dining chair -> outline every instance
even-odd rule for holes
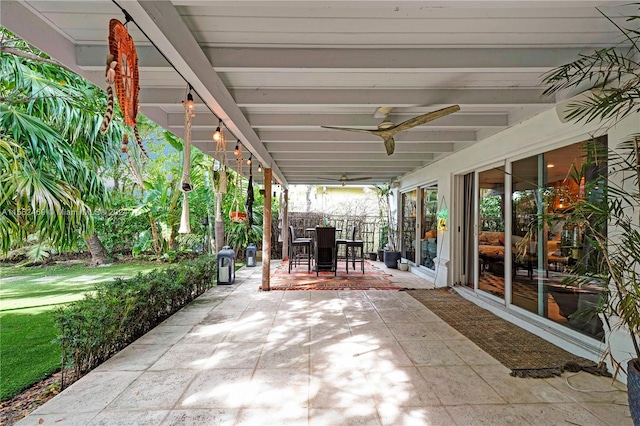
[[[348,274],[349,256],[350,252],[352,254],[351,263],[352,261],[353,270],[355,271],[355,266],[356,262],[360,262],[363,275],[364,273],[364,245],[363,240],[356,240],[356,226],[353,226],[351,230],[350,239],[347,239],[345,243],[346,247],[345,259],[346,267],[347,274]]]
[[[336,232],[336,228],[332,227],[316,227],[315,246],[314,250],[316,274],[318,275],[320,270],[333,271],[335,276],[337,273],[337,262],[336,241],[335,236]]]
[[[291,272],[292,266],[296,266],[300,264],[307,264],[308,268],[308,272],[311,272],[311,258],[312,238],[296,238],[293,226],[289,226],[289,244],[288,248],[289,256],[289,273]]]

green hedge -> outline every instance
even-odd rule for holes
[[[59,328],[63,368],[73,368],[77,377],[86,373],[150,330],[162,321],[214,285],[216,270],[216,259],[212,256],[202,256],[196,259],[184,261],[177,265],[161,271],[157,270],[128,279],[117,279],[113,282],[97,284],[95,291],[90,293],[83,299],[58,310],[56,316],[56,323]]]

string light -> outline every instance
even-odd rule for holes
[[[239,141],[237,141],[236,145],[233,152],[235,156],[239,156],[240,154]]]
[[[262,172],[262,167],[261,163],[259,163],[258,168],[258,172]]]
[[[252,154],[250,154],[250,156],[246,163],[247,165],[251,165],[252,163]]]
[[[192,88],[190,84],[189,86],[189,92],[187,95],[187,99],[186,103],[187,109],[192,115],[192,116],[196,114],[194,114],[195,106],[192,93],[191,92]]]
[[[213,140],[217,142],[218,141],[222,138],[221,125],[222,127],[222,120],[219,119],[219,122],[215,132],[213,134]]]
[[[193,91],[198,94],[197,90],[193,89],[187,78],[173,65],[169,59],[150,37],[144,30],[131,16],[124,8],[119,5],[117,1],[113,0],[112,1],[121,11],[125,17],[125,25],[132,21],[138,29],[156,49],[160,54],[169,64],[177,74],[181,77],[183,81],[187,83],[189,87],[189,92],[187,95],[187,100],[183,101],[186,105],[188,110],[194,115],[195,105],[193,102],[193,95],[190,93]],[[207,108],[219,121],[218,126],[212,136],[214,141],[220,143],[220,142],[224,143],[224,135],[222,131],[223,122],[206,102],[202,105]],[[236,145],[237,152],[237,156],[241,155],[241,145]],[[227,132],[230,133],[233,138],[237,137],[227,127]]]

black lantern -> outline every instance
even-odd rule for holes
[[[256,261],[257,249],[255,245],[251,243],[252,244],[249,244],[246,250],[246,266],[249,267],[255,267],[256,265]]]
[[[235,251],[228,246],[224,246],[217,254],[217,284],[220,285],[232,284],[235,280]]]

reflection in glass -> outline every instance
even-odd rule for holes
[[[434,260],[437,256],[437,211],[438,207],[437,194],[437,186],[433,186],[422,189],[422,201],[420,234],[425,238],[421,240],[421,265],[433,270],[435,266]]]
[[[505,178],[504,167],[479,172],[479,224],[478,241],[479,273],[478,288],[504,299],[505,289],[505,280],[504,276],[505,266],[504,210],[505,202]]]
[[[416,232],[416,212],[417,208],[416,201],[416,189],[402,194],[402,239],[401,246],[402,256],[412,262],[415,262]]]
[[[598,182],[606,168],[606,162],[600,162],[597,166],[589,164],[585,156],[585,143],[579,143],[514,162],[512,166],[512,232],[511,241],[513,252],[512,303],[521,308],[597,338],[602,338],[602,323],[594,312],[602,293],[600,286],[596,284],[577,287],[567,284],[567,280],[580,266],[583,271],[589,267],[590,250],[586,245],[588,238],[582,231],[578,223],[572,223],[570,213],[575,205],[590,196],[589,188]],[[606,145],[606,138],[599,142]]]

